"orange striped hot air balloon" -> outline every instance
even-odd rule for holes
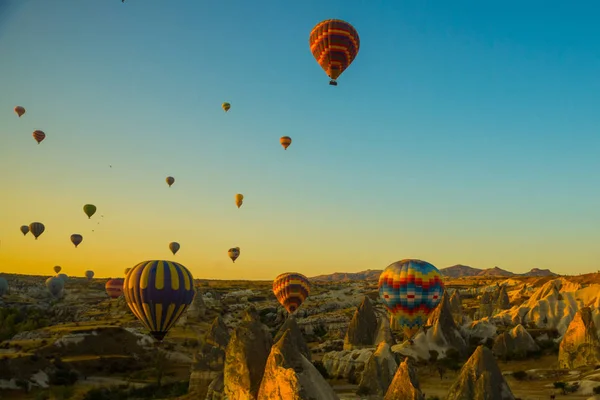
[[[273,283],[273,291],[277,299],[280,303],[290,314],[295,312],[301,305],[308,296],[310,291],[310,284],[308,279],[304,275],[297,273],[283,273],[276,277]]]
[[[316,25],[311,32],[309,39],[310,50],[318,63],[331,79],[330,85],[337,86],[336,80],[349,66],[353,62],[359,51],[360,43],[359,35],[353,26],[344,21],[336,19],[331,19],[320,22]]]
[[[105,287],[106,291],[110,298],[114,299],[118,298],[123,294],[123,290],[124,280],[121,278],[114,278],[116,279],[111,279],[106,283]]]
[[[39,130],[35,130],[32,135],[39,145],[44,139],[45,139],[46,135],[43,131]]]
[[[280,144],[283,146],[284,150],[288,150],[287,149],[292,142],[292,139],[288,136],[284,136],[280,138]]]

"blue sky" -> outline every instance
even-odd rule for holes
[[[0,0],[0,166],[5,189],[0,210],[0,270],[49,272],[54,264],[75,275],[94,268],[97,276],[114,275],[144,259],[179,259],[197,277],[269,279],[284,271],[298,271],[310,276],[325,272],[379,269],[402,258],[423,258],[440,268],[459,263],[481,268],[500,267],[519,272],[536,267],[567,273],[596,271],[600,255],[599,212],[600,30],[597,20],[600,4],[590,1],[570,5],[562,2],[401,1],[248,1],[148,0]],[[333,87],[308,50],[308,37],[313,25],[326,18],[341,18],[356,26],[362,44],[356,60]],[[47,230],[37,242],[18,233],[18,226],[34,221],[46,222]],[[104,218],[94,230],[80,208],[94,202]],[[234,265],[227,259],[227,248],[241,246],[242,254]],[[83,233],[85,243],[75,250],[68,240],[71,233]],[[45,130],[47,138],[39,147],[30,135],[34,129]],[[181,242],[181,251],[173,258],[166,245],[173,240]],[[241,209],[235,207],[232,197],[239,192],[247,197]],[[291,135],[293,144],[284,152],[277,139]],[[22,104],[28,111],[20,120],[11,109]],[[219,108],[224,100],[233,106],[227,115]],[[171,189],[163,180],[170,174],[177,180]]]

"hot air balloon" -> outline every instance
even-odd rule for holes
[[[238,208],[240,208],[243,203],[244,196],[241,194],[236,194],[234,198],[235,198],[235,203]]]
[[[39,145],[44,139],[45,139],[46,135],[43,131],[39,130],[35,130],[32,135]]]
[[[87,270],[86,272],[85,270],[85,277],[89,280],[91,281],[93,279],[95,272],[91,270]]]
[[[223,110],[226,112],[228,112],[231,107],[230,103],[226,102],[225,101],[222,105]]]
[[[123,290],[124,280],[121,278],[114,278],[116,279],[111,279],[106,283],[105,288],[107,293],[110,298],[114,299],[118,298],[123,294]]]
[[[175,179],[173,177],[169,176],[166,179],[167,184],[168,184],[170,188],[171,186],[175,181]]]
[[[34,236],[36,240],[37,240],[40,235],[45,231],[45,225],[39,222],[34,222],[29,225],[29,230]]]
[[[428,262],[414,259],[405,259],[389,265],[381,274],[379,278],[379,293],[381,300],[398,324],[404,330],[406,338],[410,338],[426,323],[428,316],[437,306],[441,301],[444,290],[444,287],[439,270]]]
[[[78,234],[72,234],[70,237],[71,242],[75,245],[75,248],[77,248],[80,243],[81,243],[83,239],[82,235]]]
[[[97,209],[95,205],[91,204],[87,204],[83,206],[83,210],[86,215],[87,215],[89,219],[95,214]]]
[[[336,80],[349,66],[354,60],[358,53],[360,45],[359,35],[353,26],[344,21],[335,19],[331,19],[320,22],[316,25],[311,32],[309,39],[310,50],[318,63],[331,79],[330,85],[337,86]]]
[[[58,274],[62,269],[62,267],[60,266],[54,266],[53,268],[54,272]]]
[[[283,146],[284,150],[288,150],[287,149],[292,142],[292,140],[291,138],[287,136],[284,136],[280,138],[280,144]]]
[[[7,280],[3,277],[0,277],[0,297],[4,296],[8,291],[9,288]]]
[[[191,303],[195,294],[192,274],[185,266],[172,261],[152,260],[142,262],[133,267],[125,279],[124,286],[124,294],[128,305],[135,316],[149,329],[150,333],[156,340],[161,341],[167,333]]]
[[[176,242],[172,242],[169,244],[169,248],[172,252],[174,256],[178,251],[180,248],[180,247],[179,243]]]
[[[62,292],[64,288],[64,284],[63,280],[62,280],[57,277],[49,277],[45,282],[45,284],[50,293],[55,297],[59,297]]]
[[[20,117],[25,114],[26,111],[24,107],[20,106],[16,106],[14,109],[15,113],[17,113],[18,117]]]
[[[308,278],[301,274],[297,273],[284,273],[277,276],[273,282],[273,291],[278,301],[290,314],[294,313],[308,296],[310,291],[310,284]]]
[[[22,232],[24,236],[29,232],[29,227],[26,225],[24,225],[20,227],[20,231]]]
[[[57,273],[56,277],[61,280],[65,283],[68,281],[68,276],[66,274],[62,273],[58,274]]]
[[[240,248],[238,247],[234,247],[236,248],[231,248],[228,250],[228,254],[229,256],[235,264],[235,260],[240,256]]]

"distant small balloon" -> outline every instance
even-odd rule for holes
[[[32,135],[39,145],[44,139],[45,139],[46,135],[43,131],[39,130],[35,130]]]
[[[34,222],[29,225],[29,230],[34,236],[36,240],[37,240],[40,235],[45,231],[45,225],[39,222]]]
[[[169,245],[169,248],[172,252],[174,256],[177,252],[178,252],[180,248],[180,244],[176,242],[171,242]]]
[[[53,268],[54,272],[58,274],[62,269],[62,267],[60,266],[56,266],[54,267]]]
[[[97,209],[95,205],[91,204],[87,204],[83,206],[83,210],[86,215],[87,215],[90,220],[92,215],[93,216],[96,213]]]
[[[0,297],[4,296],[8,291],[9,288],[7,280],[3,277],[0,277]]]
[[[70,238],[71,242],[75,245],[76,249],[81,242],[82,242],[83,238],[83,236],[79,234],[72,234]]]
[[[230,248],[228,251],[228,256],[233,260],[231,261],[235,263],[236,259],[240,256],[240,248],[238,247],[234,247],[236,248]]]
[[[173,177],[169,176],[166,179],[166,181],[169,187],[171,187],[175,181],[175,179]]]
[[[23,115],[24,115],[26,111],[24,107],[20,106],[17,106],[14,108],[15,114],[16,112],[19,118]]]
[[[110,298],[114,299],[118,298],[123,294],[123,290],[124,280],[121,278],[114,278],[116,279],[111,279],[106,283],[105,287],[106,291]]]
[[[228,112],[231,107],[230,103],[226,102],[225,101],[222,105],[223,110],[226,112]]]
[[[64,281],[61,279],[57,277],[49,277],[45,282],[45,284],[50,293],[55,297],[59,297],[62,292],[64,288]]]
[[[238,208],[240,208],[243,203],[244,196],[241,194],[236,194],[234,198],[235,198],[235,203]]]
[[[26,225],[24,225],[20,227],[20,231],[22,232],[24,236],[28,233],[29,233],[29,227]]]
[[[92,280],[94,276],[94,271],[90,270],[87,270],[85,273],[85,275],[88,280]]]
[[[292,142],[292,139],[288,136],[284,136],[280,138],[280,144],[283,146],[284,150],[288,150],[287,149]]]

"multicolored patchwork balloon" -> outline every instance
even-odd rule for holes
[[[156,260],[142,262],[133,267],[126,277],[124,283],[124,293],[127,304],[133,313],[149,330],[151,335],[158,341],[162,341],[169,330],[184,312],[193,300],[195,293],[192,274],[187,268],[180,264],[172,261]]]
[[[444,287],[439,270],[428,262],[414,259],[405,259],[389,265],[381,274],[379,278],[379,295],[385,306],[404,330],[406,336],[410,338],[426,323],[428,315],[436,308],[441,301],[444,290]]]
[[[310,282],[304,275],[297,273],[283,273],[276,277],[273,283],[273,291],[280,304],[291,314],[297,310],[308,296],[310,291]]]

